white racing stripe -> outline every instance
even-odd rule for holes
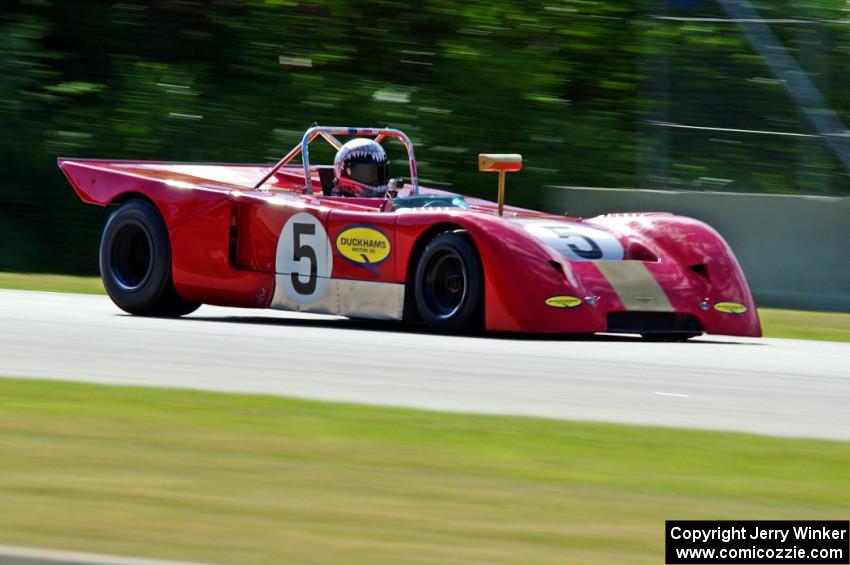
[[[99,554],[86,553],[71,551],[52,550],[14,546],[0,545],[0,564],[5,565],[202,565],[197,563],[158,560]]]

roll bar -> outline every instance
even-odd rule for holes
[[[253,188],[258,189],[279,170],[300,153],[302,157],[305,177],[305,187],[307,195],[312,195],[313,191],[310,171],[309,156],[309,145],[315,138],[320,136],[337,150],[342,146],[334,136],[338,135],[357,136],[375,136],[374,140],[378,143],[389,137],[399,139],[407,149],[409,161],[411,182],[413,189],[413,194],[419,194],[419,183],[415,156],[412,142],[402,131],[390,128],[368,128],[315,126],[306,130],[301,142],[292,149],[279,161],[272,168]]]

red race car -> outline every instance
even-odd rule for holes
[[[59,165],[84,203],[116,206],[105,227],[100,248],[100,270],[107,293],[122,310],[138,315],[177,316],[192,312],[201,304],[291,310],[363,318],[423,322],[435,331],[457,333],[484,329],[493,331],[566,334],[603,332],[634,333],[661,339],[685,339],[704,333],[760,337],[760,324],[748,284],[730,248],[715,230],[696,220],[664,213],[610,214],[582,220],[503,205],[505,172],[521,170],[520,155],[479,155],[479,170],[499,173],[498,203],[419,186],[413,145],[402,131],[384,128],[311,127],[298,145],[274,165],[208,164],[60,159]],[[389,178],[389,162],[380,143],[389,138],[399,139],[408,150],[410,177],[407,182]],[[333,165],[311,167],[308,144],[321,137],[338,150]],[[302,165],[288,165],[300,153]],[[342,144],[336,136],[353,138]]]

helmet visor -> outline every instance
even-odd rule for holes
[[[354,180],[367,185],[375,187],[383,186],[387,184],[389,180],[389,162],[379,164],[375,163],[353,163],[351,166],[351,172],[349,177]]]

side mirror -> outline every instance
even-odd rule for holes
[[[498,172],[498,212],[499,216],[503,216],[503,211],[505,195],[505,174],[508,172],[517,172],[522,170],[522,156],[519,154],[479,154],[478,159],[480,172]]]

